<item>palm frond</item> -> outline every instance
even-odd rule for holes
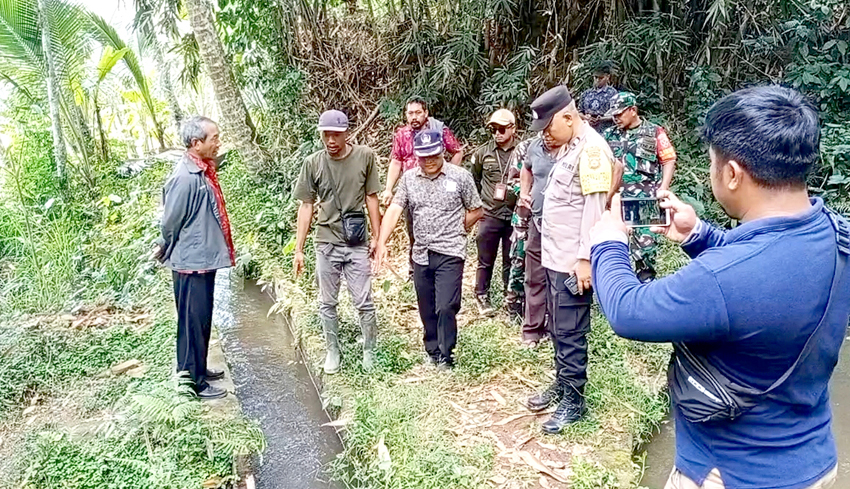
[[[38,21],[38,13],[35,2],[23,0],[0,0],[0,69],[20,85],[27,85],[46,76],[46,68],[42,51],[41,38]]]
[[[122,58],[127,68],[136,82],[146,107],[157,131],[161,134],[161,126],[156,117],[156,111],[150,86],[143,72],[138,58],[133,50],[129,49],[127,45],[114,28],[103,18],[92,12],[88,12],[87,15],[89,20],[90,30],[90,34],[99,42],[105,46],[109,46],[116,50],[127,50]]]
[[[114,67],[130,50],[127,47],[117,50],[110,46],[106,46],[97,67],[98,76],[97,83],[100,84]]]

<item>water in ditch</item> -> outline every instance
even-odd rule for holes
[[[850,488],[850,344],[850,340],[845,339],[845,344],[842,348],[839,363],[834,372],[831,383],[830,394],[833,411],[833,431],[837,444],[839,461],[838,478],[835,488]],[[652,489],[662,489],[672,468],[675,452],[674,423],[668,420],[663,423],[661,429],[653,438],[646,448],[645,471],[640,485]]]
[[[341,487],[328,481],[327,464],[343,449],[334,428],[321,426],[329,421],[307,370],[294,345],[291,332],[279,318],[266,316],[273,301],[252,281],[243,281],[230,272],[220,272],[216,281],[216,298],[214,320],[222,337],[225,352],[243,411],[249,417],[258,421],[267,439],[268,447],[262,458],[254,461],[256,486],[260,489],[324,489]]]

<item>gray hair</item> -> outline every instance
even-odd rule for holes
[[[190,148],[194,140],[199,140],[204,141],[208,135],[205,126],[207,124],[212,124],[217,126],[217,123],[209,118],[202,116],[193,116],[193,117],[186,119],[181,126],[181,138],[186,148]]]

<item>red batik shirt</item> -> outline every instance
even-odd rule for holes
[[[233,243],[229,218],[226,209],[224,197],[219,183],[217,177],[215,162],[211,160],[205,160],[191,153],[187,154],[204,174],[213,190],[216,202],[217,214],[226,243],[229,251],[231,262],[231,266],[235,266],[235,248]]]
[[[415,134],[413,128],[409,125],[405,125],[397,130],[394,136],[392,149],[391,158],[402,162],[402,170],[405,171],[418,166],[418,160],[413,151],[413,141]],[[445,151],[454,154],[461,150],[461,145],[452,132],[448,127],[444,125],[442,135]],[[431,118],[429,118],[426,126],[421,129],[427,129],[434,125]]]

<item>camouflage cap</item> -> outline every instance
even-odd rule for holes
[[[630,92],[619,92],[618,94],[612,97],[608,110],[605,115],[606,117],[618,115],[627,109],[636,106],[636,96]]]

